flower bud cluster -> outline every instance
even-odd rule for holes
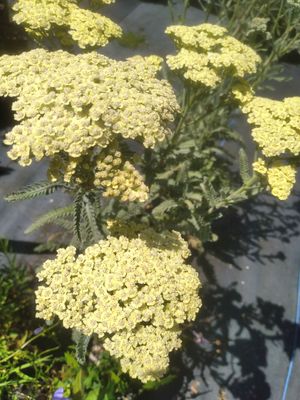
[[[13,6],[15,13],[13,18],[16,23],[24,25],[27,32],[38,38],[43,38],[55,33],[59,39],[63,35],[67,36],[78,43],[79,47],[84,48],[94,46],[105,46],[111,39],[121,37],[122,31],[120,27],[108,18],[94,12],[79,7],[77,0],[17,0]],[[106,0],[104,3],[108,4],[114,2],[114,0]]]
[[[37,276],[41,283],[36,292],[37,316],[48,320],[56,316],[61,319],[65,328],[74,328],[88,335],[95,333],[103,340],[104,348],[120,360],[122,369],[133,377],[145,382],[158,379],[163,376],[169,366],[169,352],[181,346],[180,335],[183,322],[194,320],[202,302],[198,296],[200,284],[196,271],[184,262],[190,253],[186,243],[177,232],[164,232],[160,234],[148,228],[130,239],[124,236],[115,237],[111,236],[86,249],[84,253],[76,257],[76,250],[73,246],[58,250],[56,259],[46,261]]]
[[[148,187],[144,183],[143,178],[131,162],[123,159],[121,152],[110,148],[108,154],[104,157],[100,157],[96,160],[94,184],[96,187],[100,185],[104,186],[105,190],[103,194],[106,197],[116,197],[123,201],[138,201],[143,202],[147,200],[149,191]]]
[[[62,181],[79,185],[89,189],[98,188],[102,187],[104,189],[103,194],[104,197],[116,197],[123,201],[138,201],[143,202],[147,200],[149,191],[148,187],[144,183],[143,178],[134,166],[121,152],[116,144],[111,144],[110,146],[97,153],[90,151],[83,155],[77,158],[71,157],[67,155],[56,155],[51,159],[48,171],[48,179],[53,182]]]
[[[176,46],[179,50],[176,55],[169,55],[167,58],[167,63],[171,70],[180,71],[187,80],[212,88],[216,87],[226,76],[242,78],[247,74],[251,74],[256,72],[257,65],[261,60],[259,56],[250,48],[228,34],[226,29],[217,25],[205,23],[200,25],[191,27],[180,25],[171,26],[166,29],[166,33],[174,40]]]

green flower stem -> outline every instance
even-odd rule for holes
[[[188,9],[190,6],[190,0],[184,0],[183,5],[182,13],[179,15],[175,15],[174,5],[173,0],[168,0],[168,6],[171,18],[171,19],[173,23],[179,21],[177,22],[183,23],[185,22]]]
[[[280,20],[284,15],[282,12],[283,12],[283,7],[286,2],[286,0],[281,0],[279,8],[278,13],[274,22],[272,26],[272,32],[271,30],[272,37],[276,31],[276,29]]]
[[[56,322],[49,327],[43,330],[43,331],[36,335],[32,337],[24,343],[21,347],[11,354],[5,358],[0,360],[0,363],[3,363],[14,357],[27,346],[38,338],[44,335],[54,329],[59,323],[60,322]]]

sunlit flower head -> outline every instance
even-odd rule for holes
[[[195,83],[201,84],[207,87],[215,87],[223,80],[227,77],[235,77],[242,78],[248,74],[252,74],[256,72],[257,65],[260,61],[260,57],[250,48],[228,34],[226,29],[220,26],[207,23],[192,27],[181,25],[170,26],[166,29],[166,33],[173,39],[178,50],[177,55],[169,55],[167,58],[167,63],[170,69],[182,73],[185,78]]]
[[[76,257],[76,250],[73,246],[58,250],[56,259],[46,261],[38,275],[40,285],[36,293],[37,316],[47,320],[57,316],[66,328],[74,328],[88,335],[95,333],[103,340],[104,348],[120,360],[122,369],[133,377],[145,382],[161,378],[166,372],[169,362],[169,353],[181,345],[180,335],[183,322],[194,320],[202,302],[198,296],[200,283],[196,271],[185,263],[189,251],[186,243],[177,232],[169,232],[157,233],[149,227],[129,239],[123,235],[111,236],[86,249],[84,253]]]

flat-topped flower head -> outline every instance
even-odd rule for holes
[[[276,197],[281,200],[286,200],[289,196],[295,184],[296,180],[296,174],[297,170],[294,166],[287,163],[286,161],[278,160],[267,162],[262,159],[260,159],[253,163],[253,169],[258,173],[266,177],[271,193]]]
[[[6,136],[5,143],[12,146],[8,157],[19,161],[20,165],[29,165],[33,159],[39,160],[46,156],[53,156],[62,152],[73,158],[78,158],[94,147],[104,148],[120,137],[127,139],[137,139],[147,147],[152,147],[158,142],[163,140],[171,132],[170,127],[179,109],[173,89],[167,81],[157,79],[156,74],[160,67],[158,57],[134,57],[125,61],[115,61],[95,52],[81,55],[73,55],[63,51],[49,52],[40,48],[17,56],[0,56],[0,96],[10,96],[16,98],[13,105],[16,120],[20,122]]]
[[[13,18],[16,23],[24,25],[26,31],[30,34],[38,38],[44,38],[50,35],[56,36],[64,42],[68,42],[67,37],[78,43],[79,47],[83,48],[97,46],[105,46],[111,39],[121,37],[122,31],[120,27],[108,18],[101,15],[99,13],[84,9],[78,6],[79,1],[73,0],[16,0],[13,6],[14,13]],[[101,1],[97,0],[97,5],[110,4],[115,0],[105,0]]]
[[[246,100],[243,101],[242,110],[247,116],[248,122],[254,126],[252,133],[253,138],[261,150],[264,156],[269,157],[279,156],[287,153],[287,155],[300,155],[300,97],[294,97],[286,98],[282,101],[259,97],[251,96]]]
[[[216,87],[225,77],[233,77],[242,78],[248,74],[252,74],[256,72],[257,65],[260,61],[260,57],[250,48],[228,34],[226,29],[220,26],[207,23],[192,27],[180,25],[171,26],[166,29],[166,33],[174,40],[175,44],[179,51],[176,55],[169,55],[167,58],[167,63],[170,69],[182,73],[185,78],[193,82],[209,87]]]
[[[166,372],[169,362],[169,353],[181,345],[180,336],[183,322],[194,320],[202,302],[198,296],[200,284],[196,271],[184,262],[189,255],[187,244],[176,231],[159,233],[147,228],[129,238],[122,235],[117,237],[111,236],[86,249],[83,254],[76,256],[76,250],[73,246],[58,250],[56,259],[46,261],[37,276],[41,283],[36,293],[37,316],[48,320],[56,316],[61,319],[65,328],[74,328],[88,335],[95,333],[103,340],[104,348],[120,360],[122,369],[133,377],[145,382],[161,378]]]

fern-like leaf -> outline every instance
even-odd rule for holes
[[[62,244],[54,241],[50,241],[37,245],[34,249],[34,251],[37,253],[55,253],[58,249],[62,247]]]
[[[54,223],[58,220],[65,217],[72,216],[74,211],[73,205],[68,205],[70,206],[58,208],[50,211],[42,215],[32,224],[26,229],[25,233],[27,234],[31,233],[47,224]]]
[[[248,156],[243,148],[242,147],[239,151],[239,157],[240,171],[240,175],[244,184],[245,183],[251,178],[250,172]]]
[[[73,225],[73,220],[65,218],[61,218],[53,222],[54,224],[63,228],[71,233],[73,233],[74,223]],[[73,214],[72,215],[73,217]]]
[[[167,199],[162,202],[152,210],[152,214],[157,218],[161,218],[165,213],[171,209],[178,207],[178,203],[175,200],[171,199]]]
[[[83,334],[80,332],[76,331],[74,332],[73,333],[73,340],[75,341],[76,345],[76,358],[79,363],[79,364],[84,365],[85,363],[87,350],[89,342],[91,337]]]
[[[88,196],[84,196],[85,215],[86,215],[88,223],[89,228],[93,238],[97,240],[98,239],[100,239],[101,234],[100,236],[99,228],[97,222],[96,214],[93,202],[91,200]]]
[[[64,186],[64,185],[57,183],[52,183],[47,181],[44,181],[36,183],[27,186],[20,190],[12,193],[6,196],[5,199],[6,200],[10,202],[32,199],[37,197],[40,196],[48,195],[52,193],[60,188]]]
[[[83,207],[83,194],[81,190],[79,191],[78,191],[74,199],[74,214],[73,218],[74,224],[74,233],[76,236],[79,242],[81,242],[81,223]]]

